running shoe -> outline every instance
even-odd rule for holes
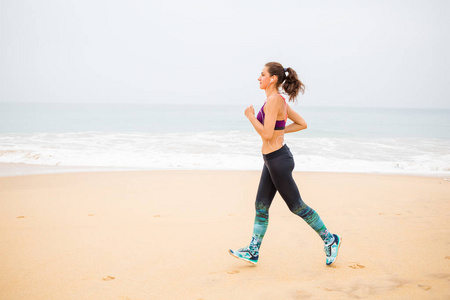
[[[326,255],[326,265],[329,266],[333,264],[336,260],[337,259],[338,251],[342,241],[341,237],[335,234],[333,234],[334,238],[334,240],[331,244],[327,245],[326,244],[324,248]]]
[[[252,249],[248,246],[237,250],[229,250],[229,253],[233,256],[237,258],[252,264],[256,264],[258,260],[259,256],[259,251],[256,249]]]

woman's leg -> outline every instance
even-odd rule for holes
[[[268,169],[265,164],[262,172],[258,189],[255,204],[256,216],[255,214],[254,226],[251,244],[250,245],[256,246],[259,251],[259,249],[263,238],[267,229],[268,225],[269,209],[277,190],[272,180]]]
[[[276,188],[288,206],[291,212],[299,216],[303,219],[317,232],[324,242],[325,244],[329,244],[334,241],[334,237],[327,229],[317,212],[304,203],[301,197],[297,186],[292,176],[292,172],[295,165],[292,154],[287,146],[285,146],[286,148],[275,157],[269,157],[265,160],[272,180]]]
[[[256,212],[252,239],[249,245],[238,250],[229,250],[230,254],[249,263],[256,264],[259,258],[259,250],[263,238],[267,229],[268,223],[268,211],[276,192],[276,188],[272,181],[268,170],[266,166],[264,166],[260,181],[255,204]]]

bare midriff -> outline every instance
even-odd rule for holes
[[[283,146],[284,138],[284,130],[274,130],[272,138],[268,140],[262,138],[263,143],[262,146],[262,152],[263,154],[267,154],[275,151],[279,149]]]

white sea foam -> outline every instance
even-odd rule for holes
[[[0,162],[46,165],[131,168],[140,169],[197,169],[226,170],[260,170],[263,163],[260,152],[261,141],[254,132],[233,131],[221,132],[172,133],[116,133],[94,132],[52,133],[0,134]],[[426,138],[367,138],[303,137],[286,134],[286,142],[295,156],[296,171],[318,171],[413,174],[450,176],[450,141],[446,139]]]

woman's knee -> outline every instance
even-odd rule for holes
[[[300,200],[296,203],[289,205],[289,208],[292,213],[299,216],[303,218],[303,217],[307,215],[310,210],[311,210],[309,206],[304,203],[304,202]]]

